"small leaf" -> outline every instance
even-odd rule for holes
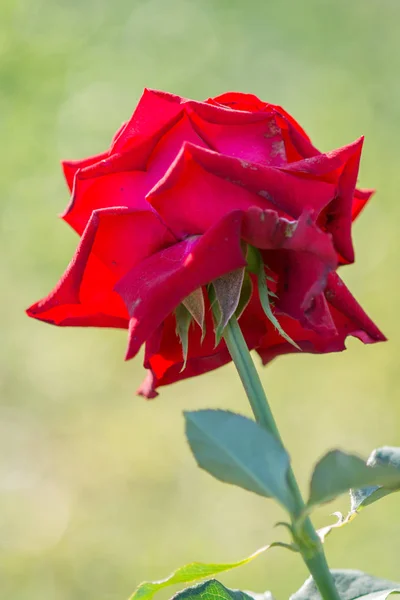
[[[241,291],[238,305],[235,312],[235,315],[238,321],[249,303],[253,293],[253,285],[252,280],[248,272],[245,272]]]
[[[215,292],[215,296],[219,306],[219,317],[215,331],[216,339],[216,346],[220,342],[224,330],[229,320],[235,312],[239,304],[244,276],[245,271],[244,267],[230,272],[214,280],[212,284]]]
[[[275,498],[291,512],[293,506],[292,496],[286,480],[289,464],[289,456],[274,436],[253,421],[240,415],[220,410],[202,410],[185,413],[187,438],[199,467],[205,470],[221,481],[233,484],[263,496]]]
[[[251,596],[239,590],[232,590],[226,587],[216,580],[213,579],[186,589],[173,596],[173,600],[253,600]]]
[[[357,456],[345,453],[339,450],[329,451],[317,464],[312,475],[310,490],[310,496],[307,507],[328,502],[334,499],[341,494],[353,488],[357,488],[378,485],[382,485],[393,489],[400,485],[400,471],[391,466],[377,466],[373,468],[369,467],[362,459]]]
[[[205,305],[203,293],[202,288],[198,288],[183,300],[183,304],[192,316],[193,318],[200,327],[202,331],[202,342],[205,334]]]
[[[219,573],[242,566],[250,562],[268,549],[271,546],[266,546],[261,548],[249,556],[236,562],[230,563],[207,563],[195,562],[181,567],[176,570],[166,578],[160,581],[148,582],[144,582],[139,585],[129,600],[150,600],[157,591],[169,586],[177,584],[184,584],[193,582],[207,577],[211,577]]]
[[[398,470],[399,474],[399,484],[394,486],[371,486],[358,489],[350,489],[351,506],[350,513],[355,513],[382,498],[392,493],[400,490],[400,448],[387,446],[381,448],[375,449],[371,454],[367,462],[368,467],[373,468],[377,466],[391,466]]]
[[[392,594],[400,593],[400,584],[368,575],[360,571],[352,570],[331,570],[335,584],[341,600],[385,600]],[[321,597],[311,576],[304,584],[298,592],[291,596],[290,600],[321,600]]]
[[[301,349],[282,328],[279,322],[272,311],[269,295],[274,295],[268,288],[267,283],[267,279],[262,258],[259,252],[256,248],[249,247],[248,256],[251,255],[251,269],[254,269],[257,276],[258,288],[260,300],[264,313],[283,338],[297,349],[301,351]]]
[[[188,352],[188,345],[189,329],[192,322],[192,316],[183,304],[179,304],[175,311],[176,323],[176,334],[179,336],[182,347],[183,360],[183,364],[181,372],[185,369],[187,360]]]

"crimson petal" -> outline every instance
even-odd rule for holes
[[[94,211],[73,258],[58,284],[48,296],[27,309],[29,316],[60,326],[78,326],[127,327],[129,318],[125,306],[120,297],[113,289],[120,277],[145,257],[174,242],[174,238],[153,210],[137,211],[124,208],[114,208]]]
[[[232,270],[245,266],[246,262],[241,248],[240,239],[242,212],[236,211],[229,214],[203,235],[189,238],[149,257],[133,268],[115,287],[127,306],[130,317],[130,327],[129,342],[126,359],[132,358],[138,351],[140,347],[183,299],[199,287]]]
[[[201,233],[228,211],[234,209],[244,210],[252,206],[261,208],[278,210],[282,216],[287,215],[297,219],[303,211],[308,208],[317,216],[335,195],[335,185],[321,181],[315,181],[275,168],[247,162],[237,158],[226,156],[188,143],[184,146],[164,178],[147,194],[147,199],[157,210],[178,236],[191,232]]]

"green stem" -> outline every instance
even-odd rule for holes
[[[238,372],[252,408],[256,421],[274,435],[284,447],[282,440],[256,369],[236,318],[233,315],[224,331],[224,338],[228,349]],[[291,516],[293,525],[292,531],[295,542],[324,600],[340,600],[339,596],[327,563],[321,542],[315,530],[309,517],[305,518],[300,533],[295,526],[295,522],[304,511],[304,502],[291,466],[288,475],[288,481],[294,500],[295,509]]]

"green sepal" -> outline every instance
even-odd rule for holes
[[[202,336],[201,341],[203,341],[206,332],[205,329],[205,304],[204,299],[203,292],[202,288],[198,288],[184,299],[182,303],[202,330]]]
[[[260,253],[256,248],[249,246],[247,257],[249,268],[249,270],[257,275],[257,279],[260,301],[265,314],[281,336],[289,343],[299,350],[302,350],[282,328],[279,322],[273,313],[271,307],[270,296],[276,297],[276,294],[269,290],[267,284],[267,277],[265,271],[264,264]]]
[[[184,305],[180,304],[175,310],[176,326],[176,333],[180,340],[182,348],[183,360],[183,364],[181,372],[185,369],[188,355],[189,333],[190,326],[192,322],[192,317],[190,313]]]
[[[286,451],[273,435],[255,422],[243,416],[228,411],[218,410],[201,410],[192,412],[185,412],[186,434],[190,447],[199,467],[223,482],[229,483],[268,498],[274,498],[290,512],[294,510],[294,502],[287,480],[290,460]]]
[[[396,594],[400,593],[400,583],[374,577],[357,570],[333,569],[331,571],[333,579],[341,600],[385,600],[392,594]],[[321,600],[321,596],[311,576],[298,591],[290,597],[290,600]]]
[[[270,545],[261,548],[249,556],[236,562],[228,563],[210,563],[194,562],[178,568],[166,578],[158,581],[141,583],[130,598],[130,600],[150,600],[157,591],[169,586],[179,584],[185,584],[200,580],[208,577],[212,577],[219,573],[233,569],[247,564],[267,550],[271,547]]]
[[[238,305],[235,312],[235,315],[238,321],[239,320],[250,301],[253,293],[253,285],[251,277],[247,271],[245,271],[244,277]]]
[[[211,283],[214,290],[215,300],[213,303],[213,308],[215,308],[215,301],[218,303],[219,312],[214,311],[214,315],[216,324],[215,328],[216,346],[220,342],[225,328],[233,314],[235,313],[239,305],[244,277],[245,271],[244,267],[230,272],[216,279]]]

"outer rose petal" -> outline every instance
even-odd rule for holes
[[[175,95],[159,91],[146,88],[143,93],[131,118],[125,125],[124,129],[116,140],[113,147],[113,152],[119,152],[124,151],[150,138],[160,138],[170,127],[178,121],[182,114],[183,110],[183,105],[187,100]]]
[[[175,331],[176,324],[174,315],[170,315],[159,329],[146,343],[145,359],[144,366],[149,369],[147,377],[137,392],[148,398],[152,398],[157,395],[156,388],[213,370],[225,364],[231,360],[230,355],[223,340],[215,347],[214,325],[209,304],[207,304],[205,318],[206,335],[202,343],[200,328],[196,325],[192,326],[189,333],[189,351],[185,370],[181,371],[183,364],[182,348]],[[249,304],[240,319],[240,325],[249,348],[252,349],[257,346],[262,338],[267,333],[268,322],[261,308],[256,287]]]
[[[242,237],[252,245],[262,249],[265,264],[278,275],[277,295],[276,306],[278,310],[296,319],[304,325],[324,333],[336,329],[328,312],[320,296],[326,285],[328,274],[337,267],[337,255],[329,235],[321,231],[305,212],[297,222],[279,219],[277,214],[271,211],[261,211],[253,207],[244,215]]]
[[[166,175],[148,194],[147,199],[155,208],[178,236],[190,233],[201,233],[224,214],[233,209],[245,209],[255,205],[261,208],[278,210],[280,214],[298,218],[302,212],[308,208],[314,212],[315,218],[332,199],[335,193],[335,185],[321,181],[313,181],[307,178],[262,165],[249,163],[240,159],[226,156],[186,143]]]
[[[86,165],[81,160],[75,167],[82,166],[74,171],[74,184],[70,203],[62,216],[80,235],[84,229],[93,210],[111,206],[127,206],[135,208],[141,208],[145,206],[144,198],[148,191],[163,177],[185,141],[189,141],[201,145],[205,145],[193,128],[187,116],[183,115],[180,119],[169,125],[170,130],[163,129],[164,135],[160,139],[160,132],[156,132],[152,137],[140,140],[141,144],[123,152],[99,155],[100,161],[88,161]],[[63,166],[70,168],[71,162]]]
[[[212,150],[252,162],[276,166],[281,166],[287,163],[284,143],[280,129],[277,125],[275,115],[271,112],[225,114],[220,108],[208,106],[206,111],[204,105],[200,106],[196,103],[191,111],[187,110],[194,125],[201,136]]]
[[[289,163],[300,161],[300,160],[320,156],[321,152],[314,146],[312,144],[308,136],[302,135],[298,129],[289,124],[289,138],[284,135],[287,158]],[[367,189],[355,189],[354,193],[352,211],[352,219],[355,219],[373,194],[375,190]],[[282,128],[282,122],[278,121],[279,124]]]
[[[108,156],[108,151],[89,157],[85,159],[77,160],[65,160],[61,162],[65,178],[70,191],[72,193],[74,182],[75,176],[78,171],[83,168],[97,163],[104,159]]]
[[[255,95],[237,92],[228,92],[209,99],[208,102],[215,102],[235,110],[252,112],[257,111],[261,111],[265,108],[266,104]]]
[[[231,213],[200,237],[192,237],[152,256],[144,260],[130,271],[115,287],[127,306],[130,317],[130,337],[126,359],[132,358],[138,351],[140,347],[153,333],[162,322],[176,307],[181,301],[197,288],[230,271],[245,266],[246,262],[241,249],[240,236],[242,214],[237,211]]]
[[[248,111],[252,112],[259,111],[271,112],[275,113],[284,119],[286,127],[290,126],[292,128],[304,139],[309,140],[309,138],[304,130],[294,118],[281,107],[279,106],[264,102],[255,95],[235,92],[229,92],[208,100],[208,102],[217,102],[223,105],[231,108],[235,110]]]
[[[124,208],[113,208],[94,212],[81,240],[74,257],[63,276],[53,291],[45,298],[28,309],[29,316],[60,326],[81,326],[128,327],[129,316],[121,299],[113,289],[118,279],[137,263],[175,240],[154,211],[134,211]]]
[[[149,186],[146,179],[146,174],[142,172],[121,172],[100,177],[87,178],[83,169],[79,170],[75,176],[73,191],[70,204],[61,217],[81,236],[91,217],[93,211],[107,208],[124,206],[131,209],[146,210],[149,206],[145,199]]]
[[[331,315],[336,327],[336,333],[323,335],[302,327],[298,321],[285,317],[281,317],[280,321],[283,328],[297,343],[304,352],[321,354],[319,353],[337,352],[345,350],[345,341],[348,336],[355,336],[364,343],[373,343],[386,340],[386,338],[366,314],[336,273],[331,273],[328,278],[328,282],[325,293]],[[269,331],[262,341],[257,351],[265,365],[276,356],[289,353],[298,352],[295,348],[281,339],[276,331]]]
[[[100,154],[89,157],[85,159],[77,160],[65,160],[61,162],[65,178],[68,186],[71,192],[73,188],[75,174],[76,174],[78,170],[95,164],[105,159],[110,155],[110,151],[107,151]],[[116,133],[113,138],[113,142],[117,139],[126,126],[126,123],[123,123],[120,128]]]
[[[358,216],[361,212],[371,197],[376,191],[372,189],[356,189],[354,196],[352,210],[352,220],[354,221]]]
[[[357,178],[363,142],[363,137],[353,143],[332,152],[315,156],[286,166],[284,170],[290,172],[303,173],[316,178],[337,183],[337,192],[331,202],[325,209],[319,220],[320,225],[332,234],[335,245],[339,254],[348,263],[354,262],[354,253],[351,236],[352,214],[353,197],[355,193],[355,186]]]

